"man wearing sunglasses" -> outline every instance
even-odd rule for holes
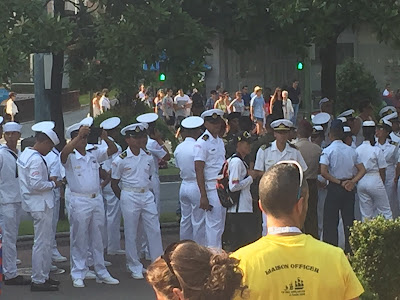
[[[303,177],[303,169],[297,161],[281,161],[270,168],[262,178],[260,184],[260,207],[267,215],[268,235],[251,244],[236,251],[232,256],[240,260],[239,266],[243,273],[243,285],[248,286],[249,299],[255,300],[270,299],[278,300],[293,297],[308,299],[357,299],[364,291],[342,250],[317,240],[301,231],[307,214],[309,193],[307,182]],[[242,299],[239,293],[235,299]]]

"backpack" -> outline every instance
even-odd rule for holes
[[[231,192],[229,188],[229,160],[226,160],[223,165],[219,174],[217,181],[217,191],[220,202],[223,207],[228,208],[233,207],[231,206],[237,205],[237,210],[238,212],[240,193],[242,191]],[[234,154],[231,158],[237,157],[241,159],[247,170],[247,165],[238,155]]]

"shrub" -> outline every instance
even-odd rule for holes
[[[362,223],[357,220],[351,230],[350,243],[354,254],[351,258],[352,265],[358,277],[362,279],[371,290],[371,292],[376,293],[380,299],[391,300],[400,297],[400,219],[394,220],[387,220],[380,216],[374,219]]]
[[[351,108],[357,110],[361,101],[370,100],[373,106],[381,106],[381,101],[379,97],[379,90],[377,87],[377,82],[371,73],[367,71],[362,63],[359,63],[352,60],[348,60],[338,68],[337,77],[337,101],[335,109],[338,113]]]

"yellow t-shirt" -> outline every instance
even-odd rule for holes
[[[273,235],[268,235],[249,245],[242,248],[230,255],[240,260],[240,266],[244,274],[244,284],[248,286],[248,294],[245,299],[258,300],[303,299],[322,299],[343,300],[352,299],[360,296],[364,290],[352,269],[346,257],[341,249],[314,239],[311,235],[300,234],[291,236]],[[238,296],[234,300],[244,299]]]

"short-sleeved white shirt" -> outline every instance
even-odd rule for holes
[[[386,161],[388,165],[388,167],[394,168],[396,165],[399,159],[399,146],[391,143],[388,139],[383,145],[378,142],[374,146],[380,148],[383,152]]]
[[[188,95],[184,94],[183,96],[177,95],[174,99],[174,104],[183,105],[187,104],[192,103],[192,101],[189,97]],[[179,108],[175,110],[175,116],[177,117],[179,116],[184,117],[188,117],[190,114],[190,108]]]
[[[251,176],[246,177],[247,173],[247,168],[244,162],[238,157],[233,157],[228,160],[229,184],[229,188],[231,192],[240,191],[239,204],[238,213],[252,213],[253,211],[252,196],[250,191],[250,187],[253,181]],[[237,204],[227,210],[230,213],[236,213]]]
[[[367,172],[368,173],[379,172],[379,169],[387,168],[387,164],[383,152],[380,148],[372,146],[369,141],[364,141],[361,145],[357,147],[356,151],[357,155],[357,164],[363,164]]]
[[[16,159],[20,153],[17,149],[17,153],[13,152],[11,149],[6,146],[1,146],[0,149],[0,204],[15,203],[21,202],[21,198],[19,181],[18,177]]]
[[[156,176],[158,176],[159,166],[159,162],[167,153],[156,140],[152,139],[149,136],[148,139],[146,146],[147,149],[151,154],[153,158],[155,167],[153,171],[155,172]]]
[[[208,181],[216,180],[220,171],[225,160],[225,149],[224,144],[222,139],[218,137],[215,139],[207,129],[201,137],[196,141],[194,148],[194,161],[201,161],[205,162],[204,173],[205,180]]]
[[[180,169],[180,176],[182,180],[187,181],[196,181],[196,176],[194,164],[194,147],[196,142],[195,138],[187,137],[183,142],[176,147],[174,154],[176,167]]]
[[[302,168],[304,173],[307,169],[307,166],[299,150],[292,146],[287,143],[285,148],[282,152],[277,148],[276,141],[273,141],[270,146],[264,149],[261,147],[257,152],[254,169],[256,170],[265,172],[279,161],[288,160],[294,160],[298,162]]]

